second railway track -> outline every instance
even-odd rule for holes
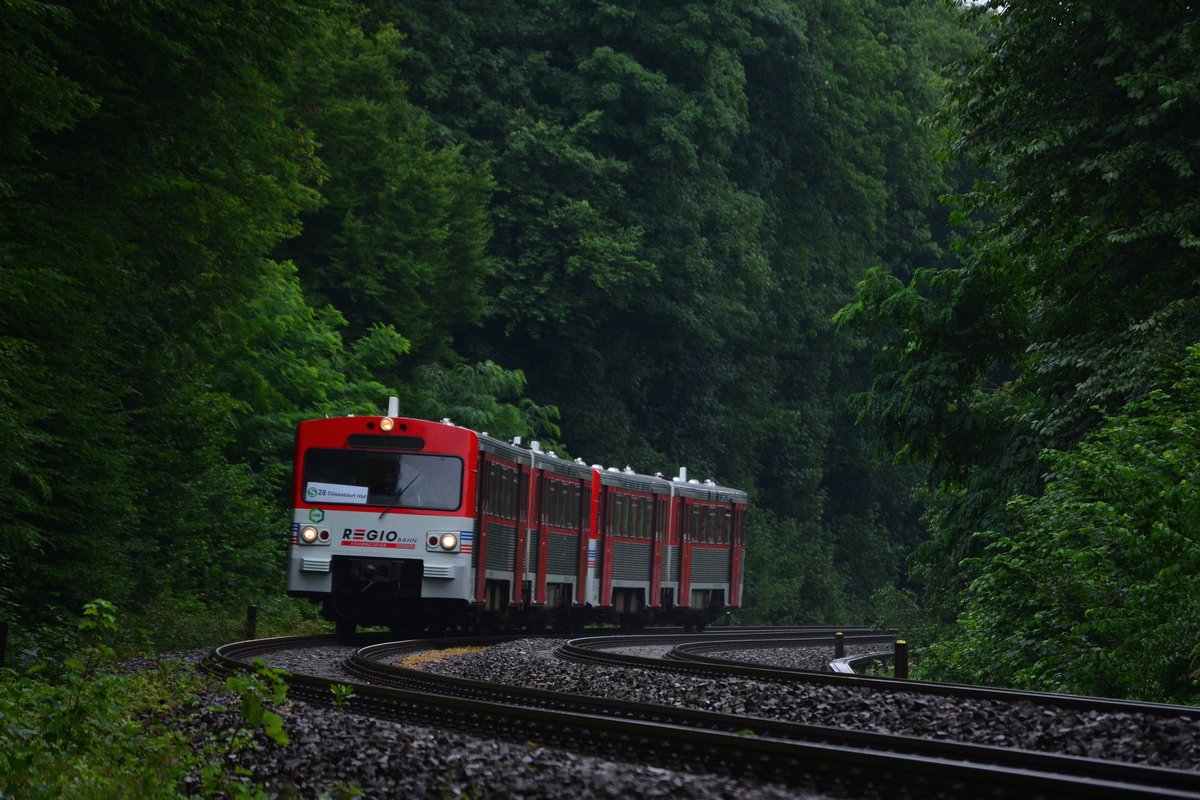
[[[455,728],[478,736],[537,741],[623,760],[635,759],[674,768],[718,772],[797,787],[819,788],[838,794],[860,796],[871,787],[887,787],[887,796],[1092,797],[1200,797],[1200,775],[1189,771],[1015,749],[733,715],[594,697],[449,677],[390,665],[397,657],[427,643],[385,643],[361,649],[346,662],[346,670],[356,678],[351,710],[410,723]],[[250,660],[278,648],[330,644],[329,640],[265,640],[227,645],[214,653],[209,664],[223,670],[242,669]],[[329,704],[335,680],[297,673],[290,678],[293,696]],[[593,641],[564,644],[595,652],[599,646]]]

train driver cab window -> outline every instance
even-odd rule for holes
[[[457,510],[461,505],[463,462],[458,457],[403,453],[324,449],[313,448],[305,452],[303,477],[306,497],[310,502],[320,502],[416,509]]]

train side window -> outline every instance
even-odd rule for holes
[[[508,469],[502,466],[500,477],[501,491],[500,502],[497,511],[497,515],[508,518],[508,512],[512,495],[511,490],[511,482]]]
[[[516,470],[509,467],[504,467],[504,483],[505,491],[502,515],[509,519],[515,519],[517,515],[518,493],[518,486],[519,476]]]
[[[504,474],[500,464],[492,464],[492,501],[491,512],[496,515],[500,515],[503,509],[504,487]]]
[[[489,474],[488,478],[489,482],[488,490],[489,500],[489,512],[495,515],[498,511],[500,506],[501,487],[499,466],[493,463],[489,465]]]

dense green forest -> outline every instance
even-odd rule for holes
[[[323,414],[378,412],[393,393],[406,413],[553,442],[559,453],[650,472],[678,469],[748,490],[753,502],[745,622],[918,620],[932,675],[1154,697],[1194,697],[1200,555],[1196,542],[1196,329],[1198,24],[1192,3],[1005,2],[990,8],[934,0],[416,1],[274,0],[66,4],[11,0],[0,13],[0,477],[7,503],[0,525],[0,612],[24,638],[102,596],[131,612],[157,647],[179,644],[206,608],[282,601],[285,486],[294,423]]]
[[[1200,331],[1200,59],[1200,9],[1192,2],[1006,2],[985,16],[987,47],[961,67],[943,114],[952,151],[987,171],[955,204],[967,226],[958,266],[922,269],[906,280],[877,267],[860,283],[857,299],[838,315],[844,327],[876,342],[872,389],[854,398],[858,409],[900,457],[929,466],[928,541],[921,544],[911,569],[922,581],[934,646],[927,651],[930,677],[1073,692],[1194,702],[1200,699],[1200,462],[1196,409]]]

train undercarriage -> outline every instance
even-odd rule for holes
[[[422,596],[423,562],[415,559],[361,559],[337,558],[332,565],[332,591],[322,597],[322,617],[334,623],[338,635],[348,641],[360,627],[385,627],[398,636],[445,635],[456,632],[491,635],[509,631],[581,633],[587,625],[614,625],[625,632],[637,632],[650,625],[679,625],[687,631],[701,631],[725,611],[724,592],[719,589],[693,589],[689,607],[675,604],[674,588],[662,589],[657,606],[647,604],[645,587],[617,587],[612,589],[612,604],[607,606],[574,603],[575,587],[570,582],[546,584],[545,602],[513,602],[509,580],[488,580],[485,584],[485,602],[479,603],[457,598]],[[524,581],[522,597],[531,598],[533,588],[530,581]]]

